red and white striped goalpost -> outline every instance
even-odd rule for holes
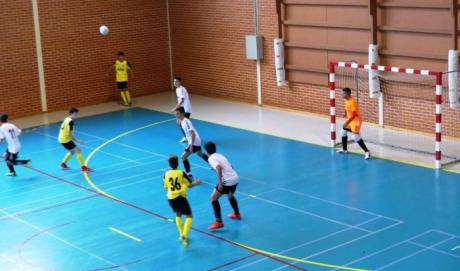
[[[441,136],[442,132],[441,128],[442,120],[442,72],[438,72],[434,71],[406,68],[375,65],[369,65],[347,62],[329,62],[329,86],[330,108],[330,129],[331,147],[336,147],[336,116],[335,81],[335,66],[355,69],[359,69],[380,71],[396,73],[400,73],[422,75],[435,77],[436,81],[435,94],[436,94],[435,125],[435,169],[441,169]]]

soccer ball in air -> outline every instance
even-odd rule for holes
[[[107,26],[103,25],[101,26],[100,26],[99,30],[101,35],[105,36],[108,35],[109,32],[109,28]]]

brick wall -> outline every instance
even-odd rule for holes
[[[39,5],[46,86],[50,111],[65,109],[71,106],[95,104],[106,102],[119,97],[115,87],[113,72],[109,77],[110,66],[115,60],[117,51],[124,51],[127,59],[133,66],[134,75],[130,80],[130,90],[133,96],[138,96],[163,91],[170,88],[168,45],[167,40],[166,7],[165,1],[158,1],[140,0],[134,1],[124,0],[112,1],[108,0],[92,1],[62,0],[40,0]],[[110,31],[109,35],[104,37],[99,35],[98,27],[103,24],[107,25]]]
[[[37,70],[35,44],[34,29],[32,11],[32,5],[30,1],[3,1],[0,10],[0,27],[1,25],[0,38],[1,43],[0,50],[0,58],[2,62],[2,81],[0,89],[0,96],[2,101],[0,107],[0,111],[6,112],[13,118],[39,113],[41,110],[39,86]]]
[[[226,0],[204,1],[182,0],[170,0],[173,61],[173,72],[183,77],[184,86],[192,93],[253,102],[257,101],[256,63],[245,59],[245,35],[254,33],[252,6],[252,1],[242,0],[230,1]]]

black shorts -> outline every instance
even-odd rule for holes
[[[191,208],[187,199],[181,196],[176,197],[178,198],[168,200],[171,207],[175,213],[179,213],[183,215],[192,215],[192,213]]]
[[[5,160],[8,161],[15,161],[18,157],[19,153],[10,153],[7,149],[5,152]]]
[[[223,185],[222,187],[222,191],[221,189],[220,191],[217,184],[215,188],[220,194],[227,194],[231,192],[233,195],[235,192],[238,184],[236,184],[231,186],[227,186]]]
[[[201,146],[197,146],[193,145],[193,148],[192,153],[195,153],[202,150]],[[189,145],[184,151],[188,153],[190,152],[189,149]]]
[[[186,112],[185,115],[184,113],[185,118],[190,119],[191,113]]]
[[[122,82],[117,82],[117,89],[120,90],[126,90],[128,87],[128,81],[124,81]]]
[[[69,150],[69,151],[74,149],[76,146],[76,144],[72,141],[65,143],[61,143],[64,147],[65,149]]]

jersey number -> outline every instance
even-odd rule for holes
[[[178,178],[170,178],[169,180],[170,186],[170,190],[173,191],[179,190],[181,189],[181,185],[178,181]]]
[[[12,139],[15,139],[16,138],[16,134],[14,129],[10,129],[9,132],[11,136]]]

